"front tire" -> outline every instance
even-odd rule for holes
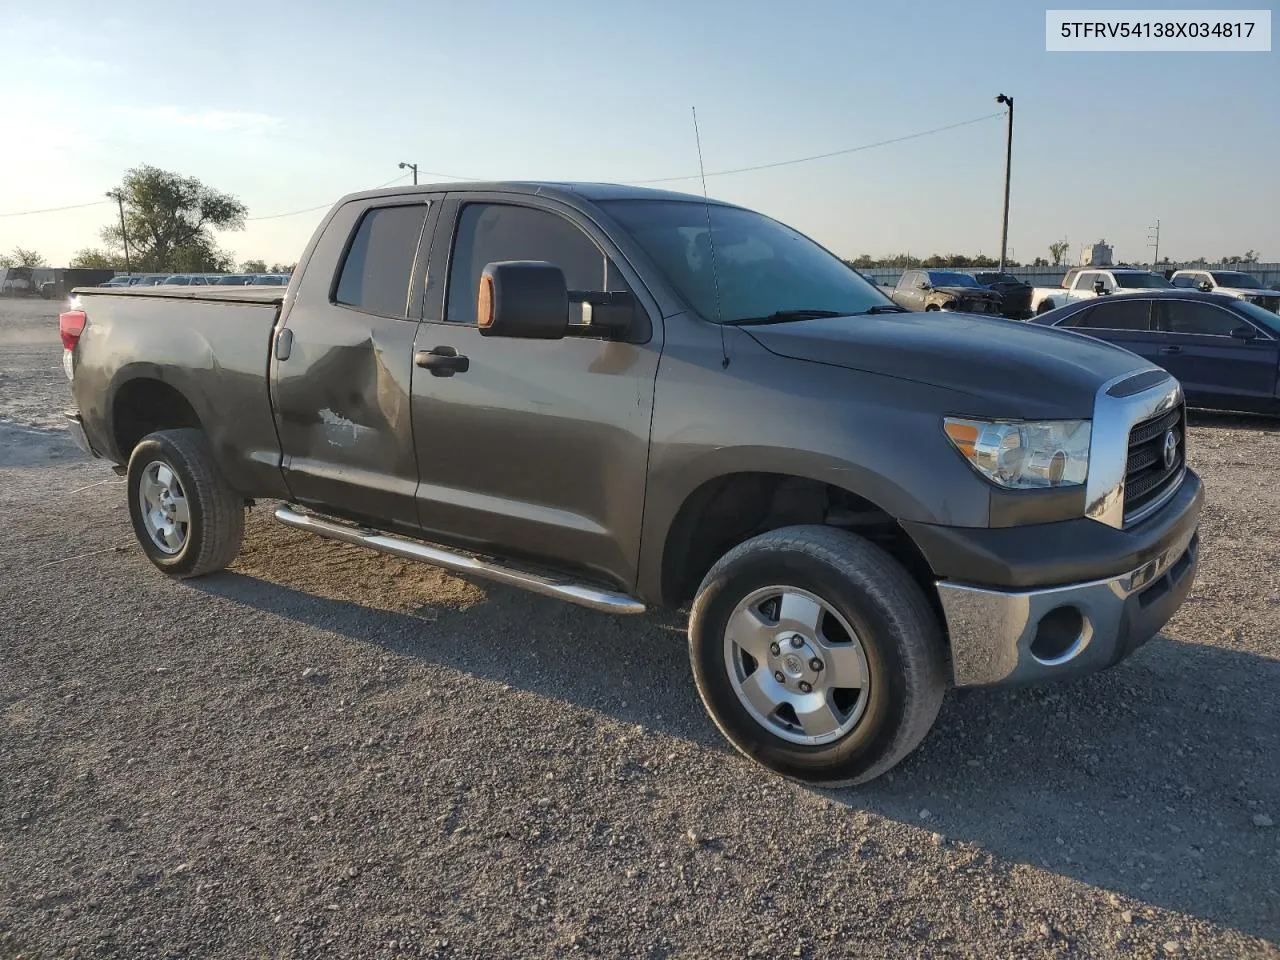
[[[696,687],[715,724],[740,752],[786,777],[823,786],[842,786],[869,781],[891,769],[919,744],[935,721],[946,687],[946,661],[939,621],[921,589],[898,562],[871,542],[843,530],[824,526],[792,526],[761,535],[734,548],[712,567],[699,589],[689,620],[690,653]]]
[[[131,453],[127,471],[127,497],[135,534],[147,557],[160,571],[177,578],[197,577],[226,567],[237,555],[241,545],[244,523],[244,502],[227,483],[216,464],[209,442],[201,430],[185,428],[155,432],[143,438]]]

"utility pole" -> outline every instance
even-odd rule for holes
[[[995,100],[1000,104],[1006,104],[1008,108],[1007,117],[1005,180],[1000,262],[999,271],[1004,273],[1007,256],[1007,243],[1008,233],[1012,143],[1014,98],[1000,93]]]
[[[1154,226],[1147,228],[1154,233],[1149,233],[1148,238],[1148,246],[1154,247],[1153,260],[1152,267],[1158,265],[1159,261],[1158,253],[1159,247],[1160,225],[1160,219],[1157,218]]]
[[[412,172],[414,185],[418,185],[418,165],[415,163],[410,163],[402,162],[398,164],[400,169],[410,169]]]
[[[132,273],[126,225],[123,209],[123,194],[119,189],[107,191],[106,196],[110,199],[116,200],[118,204],[120,223],[126,263],[126,273]]]

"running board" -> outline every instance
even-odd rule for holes
[[[617,614],[639,614],[645,611],[645,605],[631,597],[584,584],[558,580],[491,562],[441,547],[304,513],[282,504],[273,512],[276,519],[291,527],[372,550],[444,568],[454,572],[474,575],[600,611]]]

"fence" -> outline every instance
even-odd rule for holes
[[[1149,265],[1134,265],[1141,269],[1151,269],[1160,272],[1177,269],[1220,270],[1244,272],[1256,277],[1264,286],[1275,289],[1280,287],[1280,263],[1236,265],[1187,263],[1183,264],[1162,264],[1157,267]],[[1057,267],[1028,267],[1010,268],[1006,272],[1037,287],[1058,287],[1070,266]],[[867,268],[860,272],[880,283],[895,284],[903,272],[903,268]],[[973,268],[943,268],[936,269],[952,269],[966,272]],[[991,270],[995,268],[979,268],[985,270]]]

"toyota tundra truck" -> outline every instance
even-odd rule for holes
[[[789,778],[829,785],[863,782],[887,771],[925,738],[947,689],[1067,679],[1111,667],[1160,630],[1188,594],[1196,570],[1202,483],[1187,466],[1183,391],[1166,372],[1123,350],[1066,332],[962,314],[908,312],[819,244],[763,214],[698,197],[609,185],[494,183],[381,190],[348,195],[322,220],[287,287],[83,289],[59,322],[75,404],[69,427],[83,448],[118,465],[136,538],[153,565],[174,578],[213,574],[238,555],[247,504],[270,500],[279,522],[320,536],[512,585],[609,613],[638,614],[653,606],[687,611],[692,678],[713,721],[739,751]]]

